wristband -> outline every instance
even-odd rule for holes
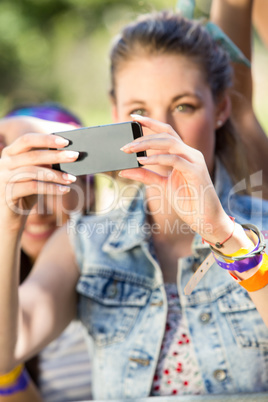
[[[258,238],[258,242],[254,249],[248,252],[249,251],[245,249],[245,253],[241,255],[241,251],[244,249],[241,249],[237,252],[233,254],[228,256],[221,253],[210,246],[210,248],[218,265],[222,268],[228,270],[234,270],[241,273],[253,268],[260,264],[262,260],[262,254],[266,246],[263,235],[260,231],[255,225],[249,224],[242,224],[241,226],[245,229],[251,230]],[[228,261],[226,264],[226,260]]]
[[[260,241],[258,241],[258,243],[255,248],[251,251],[243,248],[238,251],[237,252],[227,256],[227,255],[221,256],[217,252],[217,257],[213,250],[212,253],[214,257],[217,264],[222,268],[227,270],[236,271],[240,273],[244,272],[250,269],[254,268],[261,263],[262,259],[262,254],[254,255],[252,257],[252,253],[254,253],[257,249],[258,251]],[[243,260],[236,261],[232,261],[229,259],[233,257],[237,257],[239,256],[244,256]],[[248,258],[245,256],[249,256]]]
[[[243,287],[249,292],[252,292],[260,290],[268,284],[268,258],[267,254],[263,254],[263,259],[260,267],[256,273],[249,278],[244,280],[239,280],[230,272],[229,272],[232,277]]]
[[[190,295],[194,289],[208,271],[215,261],[215,259],[211,252],[198,268],[194,274],[190,279],[184,289],[185,295]],[[264,238],[268,240],[268,230],[262,231],[262,235],[259,230],[256,226],[247,224],[249,225],[242,225],[245,229],[249,229],[256,233],[258,237],[260,242],[259,247],[256,251],[252,250],[251,254],[256,252],[259,254],[263,253],[265,246]],[[229,270],[229,274],[240,284],[241,283]],[[264,254],[265,261],[262,263],[266,262],[266,254]],[[237,257],[231,257],[234,258],[239,258]],[[244,258],[242,255],[242,259]]]
[[[23,366],[21,365],[12,370],[13,371],[0,377],[0,396],[9,396],[25,390],[27,387],[29,383],[29,376],[27,372]]]
[[[5,374],[0,376],[0,387],[5,386],[7,386],[15,382],[20,375],[23,370],[23,365],[21,364],[17,366],[13,369],[13,370]]]

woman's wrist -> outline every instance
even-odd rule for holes
[[[254,246],[252,242],[245,232],[244,228],[239,224],[234,222],[234,230],[232,235],[224,244],[220,251],[225,255],[230,255],[237,252],[239,250],[243,248],[244,249],[248,249],[250,250],[254,248]]]
[[[9,231],[6,233],[10,233],[13,236],[19,235],[23,232],[24,228],[28,215],[18,215],[20,214],[15,215],[12,211],[8,210],[7,210],[0,212],[1,230],[4,231]]]
[[[219,250],[222,254],[227,255],[233,254],[242,248],[248,249],[252,248],[252,241],[248,237],[245,232],[242,226],[235,222],[234,218],[230,217],[225,212],[220,218],[220,213],[218,216],[218,222],[210,225],[214,228],[212,233],[205,234],[202,236],[204,241],[208,243],[213,247]]]

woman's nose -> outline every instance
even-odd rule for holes
[[[36,213],[40,215],[51,215],[54,213],[55,207],[55,196],[51,195],[39,195],[38,198],[37,204],[35,208]]]
[[[149,116],[152,117],[154,119],[159,121],[163,123],[171,125],[173,128],[174,126],[174,119],[172,113],[169,111],[158,111],[154,113],[154,116]]]

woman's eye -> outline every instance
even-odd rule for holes
[[[135,114],[143,116],[146,116],[147,113],[145,109],[139,108],[137,109],[136,109],[130,112],[132,113],[129,114]]]
[[[193,106],[189,104],[181,104],[177,106],[176,106],[174,110],[176,112],[190,112],[194,110],[194,106]]]

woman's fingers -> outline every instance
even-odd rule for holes
[[[139,141],[139,139],[127,144],[120,149],[126,153],[130,153],[148,150],[148,149],[159,150],[164,150],[168,151],[173,152],[179,151],[181,149],[180,145],[176,139],[171,137],[167,134],[155,134],[144,137]]]
[[[32,180],[44,182],[53,182],[59,184],[64,184],[62,185],[70,184],[76,181],[76,177],[70,174],[65,173],[58,171],[52,170],[48,168],[43,167],[31,166],[24,166],[26,167],[21,167],[14,170],[10,171],[9,177],[7,183],[23,182],[27,182]]]
[[[125,153],[139,153],[137,152],[152,150],[161,151],[167,154],[176,154],[190,162],[198,162],[198,156],[197,156],[200,152],[188,146],[181,141],[179,141],[168,134],[155,134],[144,137],[141,142],[137,140],[125,145],[122,149]]]
[[[192,165],[191,161],[186,160],[185,158],[180,156],[176,154],[160,154],[156,155],[152,155],[147,157],[139,157],[137,158],[140,163],[145,166],[148,165],[160,165],[172,167],[179,171],[184,171],[187,169],[188,171],[192,170],[194,166]]]
[[[5,176],[4,193],[5,200],[8,206],[12,209],[17,208],[16,204],[19,199],[31,196],[38,195],[61,195],[69,192],[71,187],[67,186],[76,181],[76,177],[71,175],[43,167],[31,166],[22,167],[9,172],[9,176]],[[0,179],[3,181],[3,177]]]
[[[70,187],[59,184],[42,182],[32,180],[25,183],[19,182],[13,183],[9,183],[6,188],[5,198],[8,206],[10,207],[14,205],[19,199],[34,195],[62,195],[67,193],[70,191]]]
[[[121,171],[120,170],[119,176],[122,177],[133,180],[141,182],[145,184],[156,184],[162,186],[165,179],[164,177],[156,173],[146,169],[142,168],[136,168],[132,169],[128,169]]]
[[[160,122],[151,118],[134,114],[130,115],[134,120],[135,121],[139,122],[142,126],[148,128],[156,133],[162,133],[164,132],[169,134],[177,138],[181,138],[179,136],[173,128],[168,124]]]
[[[157,146],[156,140],[158,140],[159,145],[164,142],[162,141],[166,139],[166,145],[171,146],[171,145],[175,146],[178,142],[179,141],[175,137],[171,137],[170,134],[166,133],[159,133],[157,134],[152,134],[141,137],[138,138],[122,147],[121,150],[127,153],[129,153],[134,152],[134,149],[132,152],[132,148],[136,147],[141,147],[150,146],[146,144],[151,144]],[[136,148],[135,148],[135,153],[136,152]],[[150,141],[151,139],[151,142],[147,142]],[[167,147],[163,148],[164,149]]]
[[[7,168],[11,170],[24,166],[35,165],[49,165],[61,163],[69,163],[74,161],[79,157],[79,153],[75,151],[63,150],[55,151],[57,150],[33,150],[13,156],[7,156],[3,157],[1,161],[5,166]]]
[[[41,149],[46,148],[60,148],[68,145],[69,141],[60,136],[56,135],[40,134],[34,133],[30,133],[21,136],[18,138],[11,144],[3,149],[2,157],[12,156],[30,151],[32,149],[37,148]]]

